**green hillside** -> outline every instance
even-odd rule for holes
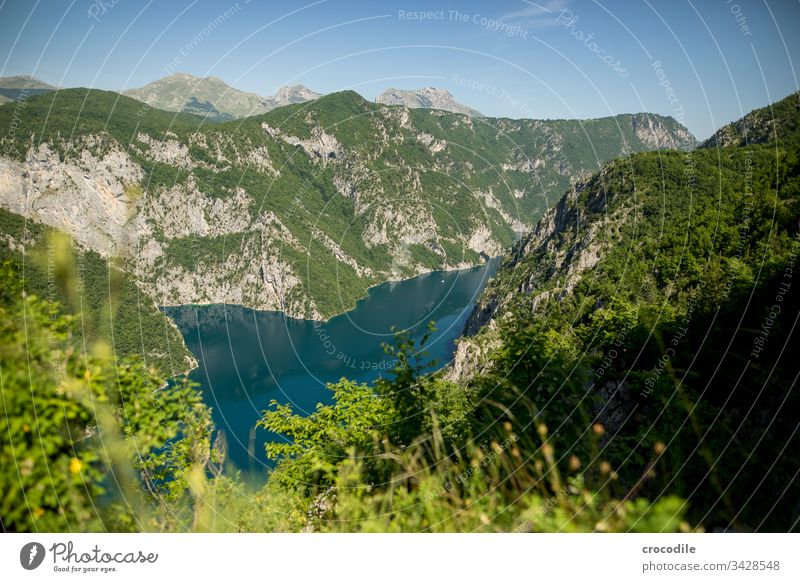
[[[710,528],[784,531],[798,528],[798,483],[792,474],[800,461],[796,427],[798,367],[792,356],[800,346],[795,324],[800,313],[800,297],[792,281],[800,244],[800,141],[793,130],[798,121],[795,95],[747,117],[767,119],[772,112],[795,111],[795,117],[776,119],[778,140],[754,146],[640,154],[607,165],[602,171],[567,194],[531,234],[517,244],[486,291],[469,327],[474,336],[464,340],[463,353],[485,353],[472,361],[470,385],[485,386],[487,378],[513,377],[515,386],[537,400],[547,424],[561,427],[553,436],[565,446],[580,450],[585,419],[602,422],[608,432],[601,449],[624,484],[649,498],[669,491],[686,499],[690,520]],[[542,349],[566,360],[569,378],[551,380],[552,399],[532,396],[545,389],[549,363],[530,366],[524,338],[532,332],[545,339]],[[651,476],[645,472],[653,447],[666,446]],[[570,389],[568,379],[577,375],[585,379]]]
[[[0,246],[0,259],[11,278],[3,282],[3,305],[13,305],[22,292],[53,303],[57,312],[75,317],[78,323],[71,331],[71,342],[77,351],[90,350],[98,342],[107,344],[112,350],[114,358],[120,360],[135,357],[145,365],[156,369],[161,378],[172,377],[187,371],[193,360],[176,328],[155,306],[152,299],[140,290],[130,276],[110,265],[95,252],[76,248],[67,236],[0,209],[0,232],[4,233]]]
[[[331,388],[335,402],[303,417],[289,405],[272,404],[259,424],[288,438],[268,444],[266,454],[278,464],[265,485],[254,485],[223,471],[224,440],[211,441],[215,429],[191,388],[153,392],[155,380],[124,360],[115,379],[107,373],[108,355],[93,354],[90,371],[70,360],[69,335],[77,330],[73,319],[46,319],[51,305],[10,293],[0,315],[8,341],[0,351],[5,387],[26,386],[25,364],[41,371],[32,389],[69,407],[73,416],[37,426],[37,437],[52,442],[61,471],[56,495],[36,495],[31,511],[16,511],[14,502],[5,502],[3,529],[158,531],[481,531],[558,532],[795,531],[800,523],[798,467],[796,330],[800,301],[792,280],[800,251],[800,143],[781,129],[786,138],[775,144],[636,153],[615,161],[573,186],[510,251],[477,306],[451,367],[431,375],[420,345],[400,333],[386,349],[398,365],[371,387],[343,379]],[[378,138],[370,118],[382,110],[344,94],[329,97],[321,112],[292,107],[240,125],[235,140],[254,140],[262,124],[289,127],[298,114],[313,118],[333,109],[341,127],[325,129],[340,142]],[[267,146],[286,153],[286,168],[310,168],[316,154],[331,160],[354,155],[324,138],[318,151],[284,141]],[[19,434],[37,470],[24,419],[30,417],[28,394],[20,388],[6,407],[4,434]],[[189,255],[222,252],[219,241],[172,241],[173,252],[191,268],[203,267]],[[77,429],[95,426],[124,445],[112,459],[99,456],[99,443]],[[424,120],[429,131],[467,131],[439,114]],[[86,394],[110,394],[108,410],[86,408]],[[47,476],[35,469],[25,475],[25,490],[38,491]],[[109,469],[119,476],[137,470],[141,480],[110,487]],[[62,518],[60,495],[85,519]],[[471,179],[482,179],[478,158],[462,154],[472,165]],[[314,176],[322,197],[331,167]],[[7,231],[19,232],[19,221],[5,214]],[[400,159],[374,149],[371,161]],[[58,378],[70,378],[70,391],[59,393]],[[86,508],[103,498],[96,520]],[[5,263],[4,278],[15,280],[14,266]],[[266,190],[261,201],[280,209]],[[168,413],[168,417],[148,417],[150,409]],[[46,350],[48,332],[59,341]],[[121,498],[138,500],[133,505],[112,502]],[[125,401],[145,403],[126,411]],[[0,454],[17,459],[5,444]],[[395,147],[411,150],[404,137]],[[77,489],[79,478],[92,486]]]
[[[0,128],[16,123],[16,131],[0,140],[5,155],[25,165],[19,172],[50,172],[46,152],[31,157],[31,147],[45,144],[76,177],[82,173],[92,182],[117,181],[144,195],[131,201],[130,233],[121,236],[114,225],[90,225],[108,234],[117,247],[132,239],[155,250],[146,264],[132,249],[125,265],[161,304],[235,302],[262,309],[281,309],[294,316],[324,318],[352,307],[370,286],[391,278],[408,277],[431,269],[456,268],[480,263],[480,252],[498,254],[534,223],[565,189],[619,155],[661,147],[692,147],[693,137],[673,119],[647,114],[625,115],[589,121],[480,119],[434,110],[389,107],[368,102],[352,91],[331,94],[306,103],[280,107],[262,115],[220,124],[204,123],[203,117],[159,111],[117,93],[72,89],[28,99],[25,116],[14,121],[12,110],[0,110]],[[166,227],[163,215],[172,204],[194,207],[194,217],[203,217],[209,227],[197,228],[187,216],[186,225]],[[88,198],[81,179],[57,194],[68,207]],[[88,225],[74,224],[68,233],[92,249],[98,237],[83,239]],[[131,170],[121,175],[120,154],[143,171],[141,177]],[[34,194],[55,203],[52,193],[44,187]],[[97,166],[109,168],[94,180]],[[97,161],[85,162],[86,151]]]

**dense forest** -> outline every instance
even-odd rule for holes
[[[165,390],[154,360],[114,358],[101,320],[89,347],[68,292],[50,298],[42,289],[21,287],[18,256],[3,262],[2,346],[0,360],[4,414],[0,418],[1,458],[3,470],[2,527],[8,531],[493,531],[550,532],[799,531],[800,519],[797,331],[800,303],[795,277],[800,246],[800,93],[731,124],[698,149],[635,153],[613,161],[566,192],[530,234],[515,244],[477,305],[453,367],[431,373],[424,344],[399,333],[386,349],[398,362],[390,374],[368,386],[343,379],[331,387],[335,402],[305,417],[277,403],[265,412],[259,426],[287,436],[264,452],[277,463],[266,484],[252,484],[224,464],[225,449],[194,386],[176,380]],[[64,290],[76,286],[71,254],[56,252],[55,271]]]

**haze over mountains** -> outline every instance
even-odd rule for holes
[[[375,102],[390,105],[400,105],[411,108],[426,108],[437,109],[469,115],[475,117],[483,117],[482,113],[472,108],[457,102],[449,91],[433,87],[428,87],[417,90],[388,89],[376,97]]]
[[[0,77],[0,104],[55,90],[57,88],[31,76],[21,75],[21,76]]]
[[[127,89],[121,93],[156,108],[168,111],[190,113],[203,116],[214,121],[226,121],[265,113],[277,107],[314,100],[323,95],[299,84],[282,86],[271,96],[262,96],[255,93],[238,90],[216,77],[198,77],[185,73],[177,72],[137,88]],[[437,109],[479,117],[484,116],[479,111],[458,102],[448,90],[432,87],[417,89],[388,89],[376,97],[375,102],[388,105],[400,105],[411,108],[422,108]],[[56,89],[57,88],[30,76],[0,77],[0,103],[19,99],[23,87],[27,88],[24,97]]]
[[[177,72],[137,88],[127,89],[121,93],[156,108],[167,111],[189,113],[202,116],[212,121],[223,121],[263,114],[277,107],[314,100],[323,95],[299,84],[282,86],[271,96],[262,96],[255,93],[238,90],[217,77],[198,77],[185,73]],[[483,116],[479,111],[457,102],[449,91],[433,87],[419,89],[388,89],[376,97],[375,102],[388,105],[400,105],[411,108],[422,108],[437,109],[479,117]],[[30,76],[0,77],[0,103],[16,100],[56,89],[57,88]]]
[[[288,85],[279,88],[273,96],[262,96],[252,93],[238,90],[216,77],[198,77],[184,73],[175,73],[138,88],[124,90],[121,93],[156,108],[167,111],[190,113],[202,116],[213,121],[226,121],[261,114],[281,106],[313,100],[322,95],[301,85]],[[0,77],[0,103],[8,102],[54,90],[58,88],[30,76]]]
[[[198,77],[185,73],[177,72],[137,88],[122,90],[122,94],[164,111],[188,113],[201,116],[210,121],[223,122],[262,114],[282,106],[311,101],[324,95],[299,84],[281,86],[274,95],[263,96],[255,93],[238,90],[217,77]],[[384,105],[401,106],[413,109],[434,109],[476,117],[485,117],[480,111],[457,101],[449,91],[434,87],[425,87],[418,89],[406,89],[388,88],[375,98],[375,102]],[[30,76],[0,77],[0,104],[55,90],[55,87]]]
[[[222,121],[262,114],[280,106],[312,100],[322,95],[301,85],[285,86],[280,88],[274,96],[263,96],[235,89],[217,77],[200,78],[184,73],[175,73],[139,88],[126,90],[121,93],[157,108],[169,111],[177,111],[209,116],[215,120]]]

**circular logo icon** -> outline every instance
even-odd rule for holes
[[[20,552],[20,562],[23,568],[27,570],[33,570],[40,566],[45,557],[45,549],[43,545],[37,542],[30,542],[23,546]]]

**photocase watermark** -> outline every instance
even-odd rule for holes
[[[747,249],[747,244],[754,207],[753,196],[753,153],[751,149],[747,149],[745,153],[744,166],[744,199],[741,216],[739,218],[739,231],[736,251],[733,257],[741,261]],[[725,298],[729,295],[736,277],[735,272],[732,272],[726,281],[724,292]]]
[[[445,21],[445,10],[416,11],[398,10],[398,19],[401,20],[421,22],[430,21]]]
[[[45,559],[46,553],[44,546],[37,542],[30,542],[23,546],[20,552],[20,565],[26,570],[34,570],[40,566]]]
[[[462,13],[456,10],[449,10],[448,13],[450,21],[458,22],[467,24],[468,23],[479,26],[493,32],[498,32],[510,37],[528,39],[528,31],[516,24],[509,23],[502,20],[486,17],[478,13],[471,14],[467,13]]]
[[[527,39],[529,32],[518,24],[512,24],[501,19],[497,19],[485,16],[479,13],[464,13],[457,10],[442,10],[418,11],[398,10],[398,20],[418,22],[435,21],[443,21],[475,25],[495,33],[500,33],[513,38]]]
[[[491,450],[479,460],[466,469],[455,475],[450,472],[445,473],[444,478],[444,485],[435,490],[428,492],[421,496],[423,501],[429,500],[443,496],[449,493],[458,484],[465,484],[468,479],[483,472],[484,468],[495,459],[502,454],[519,440],[518,435],[512,434],[501,442],[493,442],[491,446]]]
[[[369,371],[388,371],[394,369],[400,362],[396,359],[368,360],[357,358],[337,348],[336,344],[330,334],[323,321],[313,321],[314,332],[325,354],[341,362],[346,367],[354,370]]]
[[[237,2],[229,8],[210,21],[199,31],[192,37],[192,39],[179,49],[178,53],[162,70],[167,74],[171,74],[177,71],[184,59],[188,57],[190,53],[218,28],[232,17],[237,14],[242,10],[244,4],[248,4],[251,0],[243,0],[241,3]]]
[[[630,319],[625,325],[612,343],[610,348],[605,354],[600,364],[595,370],[595,376],[600,377],[604,375],[606,371],[618,357],[619,353],[618,349],[622,349],[625,343],[625,339],[630,331],[635,328],[638,323],[638,319]]]
[[[47,300],[52,303],[57,303],[59,299],[58,293],[57,268],[57,255],[56,240],[51,236],[48,240],[46,252],[45,273],[47,282],[45,295]],[[47,337],[48,344],[53,352],[56,356],[56,382],[60,383],[64,375],[61,352],[59,349],[61,342],[58,331],[58,320],[61,318],[57,311],[53,310],[49,316],[49,321]],[[64,244],[63,239],[61,244]]]
[[[542,504],[537,507],[535,518],[540,518],[546,515],[555,507],[560,504],[561,499],[568,497],[571,492],[568,485],[564,487],[545,500]],[[534,523],[533,519],[528,519],[515,528],[515,533],[529,533],[533,530]]]
[[[659,85],[664,89],[670,104],[674,106],[673,113],[673,117],[680,123],[684,123],[685,113],[683,107],[680,103],[680,100],[672,85],[670,80],[664,69],[660,60],[656,60],[651,63],[651,67],[656,75]]]
[[[741,7],[738,3],[734,3],[733,0],[726,0],[726,4],[729,8],[730,12],[733,16],[741,32],[745,36],[752,36],[752,33],[749,28],[746,17]]]
[[[88,13],[88,17],[93,19],[98,22],[100,22],[101,18],[109,13],[121,0],[94,0],[89,6]]]
[[[534,112],[526,103],[521,101],[506,90],[484,82],[454,74],[452,78],[453,84],[475,91],[478,91],[496,97],[503,103],[515,109],[524,117],[533,117]]]
[[[666,348],[644,383],[644,388],[641,393],[645,397],[649,396],[659,379],[665,371],[671,371],[671,363],[676,355],[676,350],[680,343],[688,336],[688,329],[700,300],[699,296],[706,283],[702,280],[696,289],[695,294],[691,297],[687,303],[687,307],[682,322],[683,326],[677,329],[676,333],[672,337],[666,347]]]
[[[2,142],[8,143],[6,154],[10,152],[17,134],[19,127],[22,122],[22,114],[27,105],[26,101],[30,91],[28,87],[23,87],[20,91],[17,101],[15,103],[8,129],[6,131],[6,135]]]
[[[616,72],[622,77],[626,77],[630,74],[626,67],[623,66],[620,60],[611,55],[596,42],[594,32],[587,33],[580,29],[576,26],[580,19],[580,16],[575,14],[570,10],[565,8],[561,10],[556,18],[556,23],[561,25],[569,31],[571,35],[584,44],[585,47],[596,55],[600,61],[607,65],[612,70]]]
[[[769,336],[774,325],[781,312],[783,302],[791,287],[791,283],[800,250],[800,233],[794,239],[784,272],[774,297],[774,303],[770,308],[768,313],[763,319],[761,327],[757,336],[753,342],[753,346],[750,356],[757,359],[766,346]]]
[[[48,554],[52,557],[52,571],[62,573],[109,573],[118,571],[118,565],[153,564],[157,562],[160,554],[141,550],[131,551],[105,551],[95,544],[92,548],[84,551],[78,550],[70,540],[66,543],[60,542],[54,543],[47,551],[41,543],[33,542],[25,544],[20,551],[20,565],[27,570],[33,570],[41,566]]]

